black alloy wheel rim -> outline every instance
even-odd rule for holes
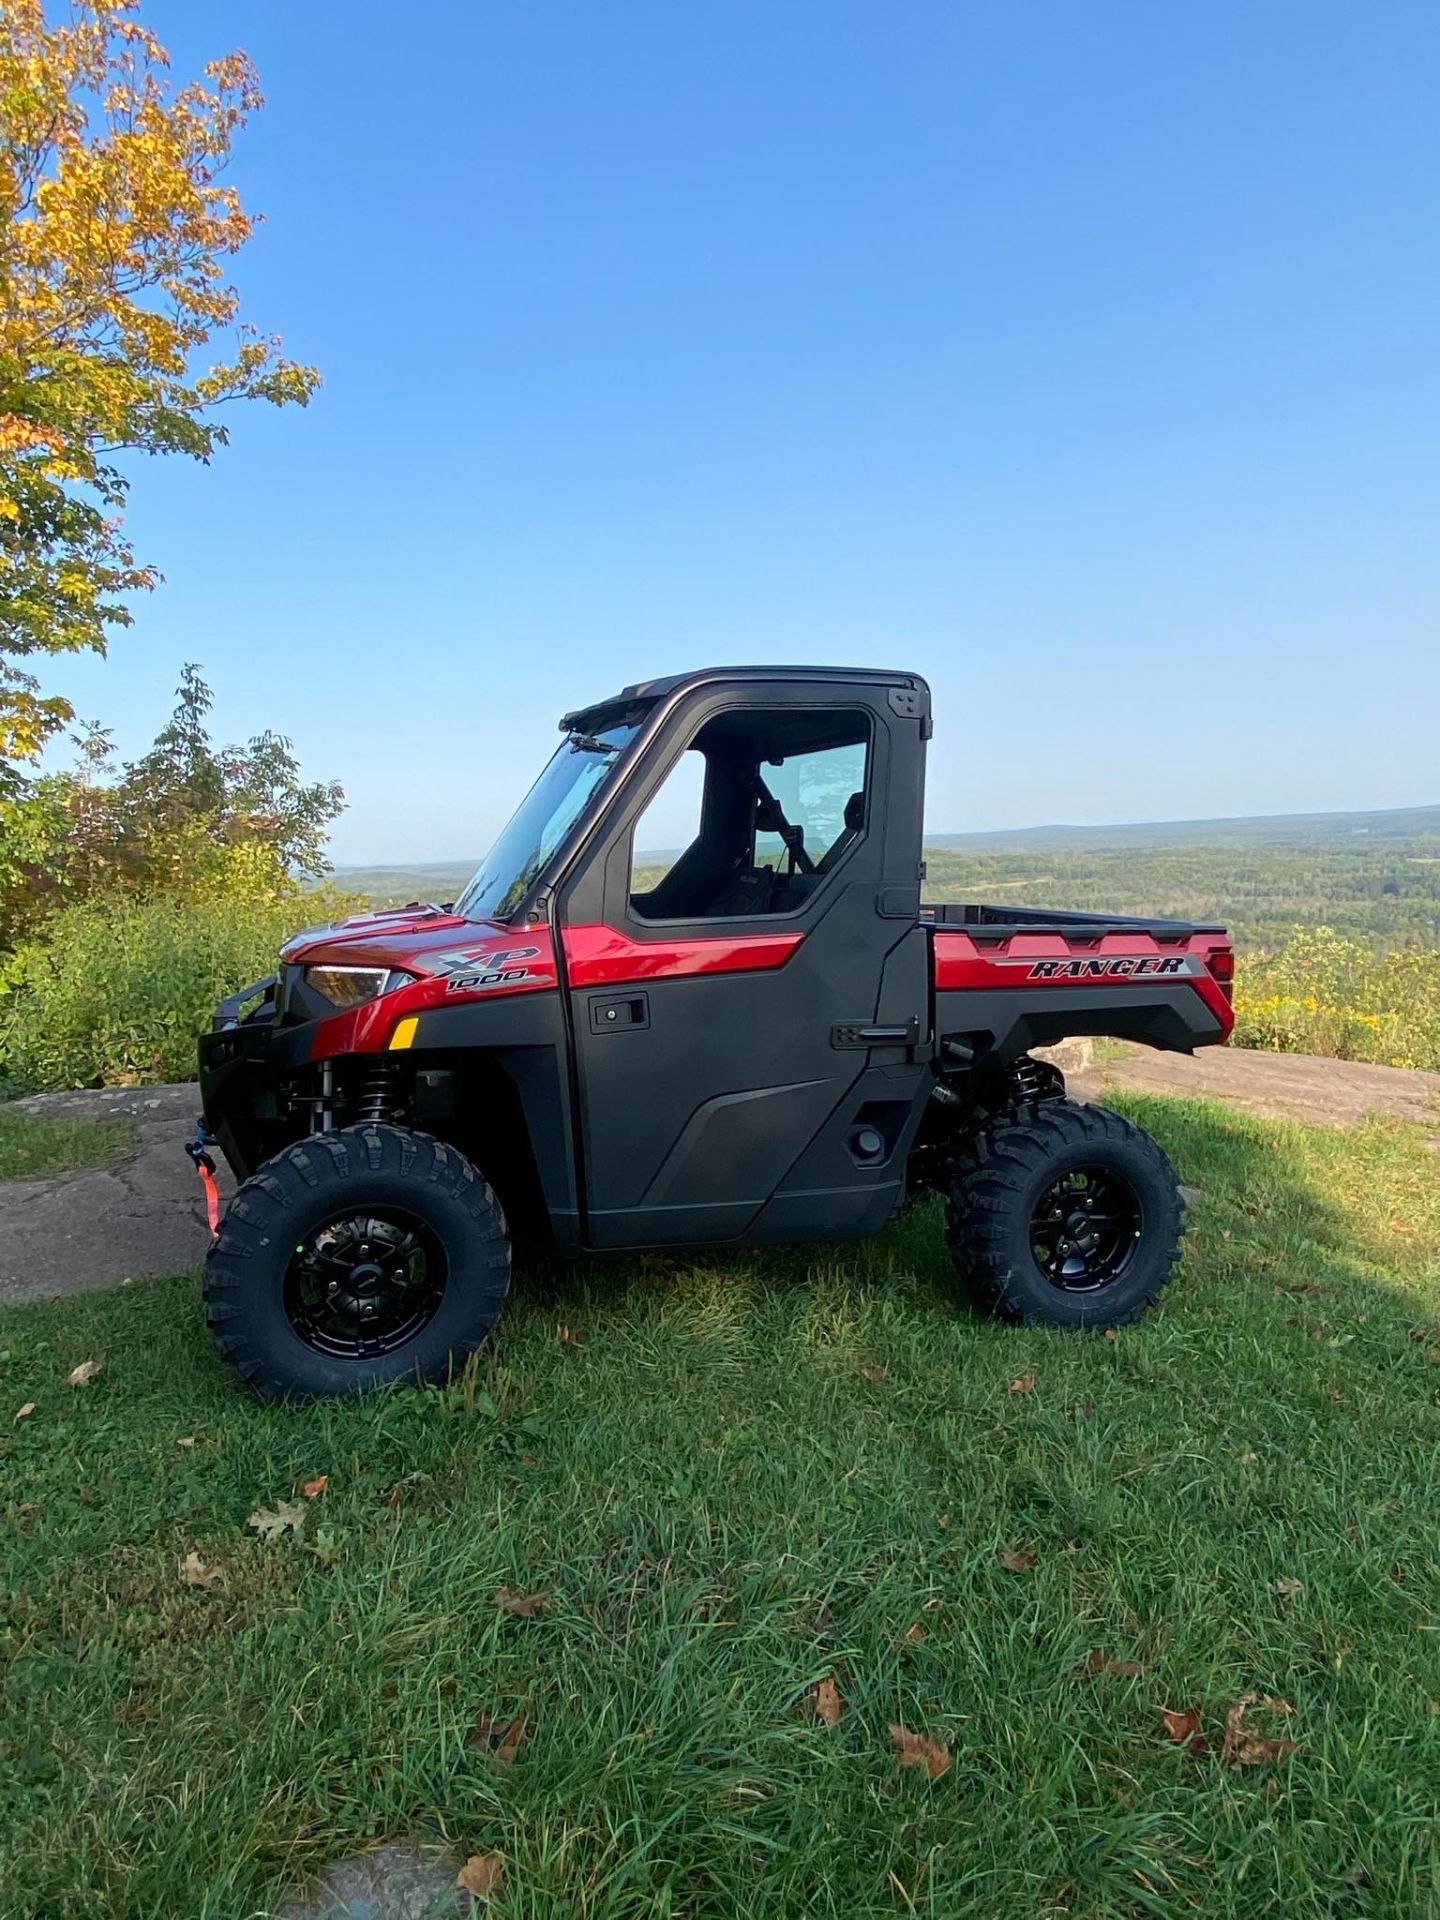
[[[1069,1170],[1042,1192],[1033,1209],[1029,1236],[1033,1259],[1051,1284],[1068,1293],[1089,1293],[1112,1284],[1124,1274],[1135,1257],[1143,1226],[1142,1206],[1131,1184],[1111,1168],[1082,1164]]]
[[[335,1213],[295,1246],[284,1280],[284,1306],[288,1321],[300,1339],[315,1351],[336,1358],[362,1360],[389,1354],[413,1340],[435,1315],[443,1299],[448,1272],[444,1251],[434,1233],[417,1216],[399,1208],[369,1208]]]

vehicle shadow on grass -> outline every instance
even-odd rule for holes
[[[1350,1375],[1367,1359],[1383,1373],[1398,1365],[1418,1383],[1431,1384],[1430,1354],[1440,1352],[1440,1332],[1433,1327],[1438,1302],[1425,1277],[1440,1275],[1440,1209],[1434,1199],[1434,1161],[1417,1130],[1387,1121],[1348,1131],[1308,1128],[1193,1099],[1124,1095],[1114,1106],[1154,1133],[1175,1163],[1188,1199],[1183,1259],[1158,1308],[1123,1338],[1132,1346],[1147,1328],[1166,1340],[1183,1328],[1222,1324],[1244,1331],[1243,1349],[1228,1356],[1242,1374],[1253,1365],[1268,1377],[1278,1362],[1290,1368],[1298,1390],[1334,1400],[1332,1371]],[[541,1257],[518,1261],[511,1307],[554,1313],[561,1323],[628,1312],[644,1302],[677,1307],[736,1289],[753,1305],[803,1312],[805,1299],[822,1295],[825,1311],[867,1322],[879,1301],[923,1327],[948,1330],[966,1341],[1069,1341],[1073,1336],[996,1326],[972,1307],[954,1271],[945,1238],[944,1204],[937,1196],[909,1202],[886,1230],[872,1239],[750,1249],[717,1247],[565,1260]]]
[[[1435,1160],[1417,1131],[1390,1122],[1348,1132],[1304,1128],[1193,1099],[1125,1096],[1114,1104],[1157,1135],[1192,1193],[1182,1265],[1148,1320],[1120,1336],[1136,1363],[1193,1350],[1199,1373],[1223,1372],[1226,1393],[1238,1394],[1257,1381],[1323,1411],[1361,1395],[1434,1393],[1440,1254],[1440,1199],[1436,1198]],[[784,1337],[863,1368],[909,1346],[944,1356],[952,1366],[981,1357],[1020,1376],[1043,1355],[1048,1365],[1093,1347],[1099,1335],[1072,1336],[996,1324],[972,1308],[951,1267],[941,1200],[927,1196],[907,1205],[887,1230],[871,1239],[749,1249],[719,1247],[571,1258],[519,1252],[510,1297],[485,1362],[528,1369],[537,1337],[552,1342],[561,1327],[594,1344],[642,1330],[684,1346],[703,1337],[732,1346]],[[197,1360],[210,1349],[197,1310],[170,1333]]]

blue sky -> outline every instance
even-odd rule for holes
[[[436,0],[409,8],[328,0],[148,0],[179,75],[237,43],[257,58],[270,103],[243,139],[233,178],[268,222],[236,271],[251,316],[327,379],[309,413],[248,410],[211,468],[147,461],[135,468],[131,531],[168,578],[101,662],[69,663],[50,677],[137,751],[162,723],[182,660],[203,663],[226,738],[272,725],[292,735],[310,772],[344,780],[352,804],[333,841],[341,861],[478,855],[546,752],[559,711],[639,677],[723,659],[898,663],[932,679],[938,715],[927,820],[936,829],[1431,803],[1439,797],[1440,639],[1440,9],[1426,3],[1140,0],[729,0],[721,6]]]

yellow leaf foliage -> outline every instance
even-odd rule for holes
[[[282,358],[279,341],[241,323],[239,298],[225,267],[251,236],[255,222],[225,174],[235,138],[262,102],[254,67],[241,51],[212,61],[198,80],[172,85],[165,49],[136,17],[137,0],[73,0],[48,12],[42,0],[4,0],[0,7],[0,764],[29,757],[71,716],[65,701],[45,700],[13,663],[18,656],[103,648],[108,627],[129,622],[125,596],[157,583],[154,569],[138,564],[120,526],[126,483],[111,459],[122,448],[206,458],[227,436],[210,414],[222,402],[246,398],[305,403],[319,382],[315,371]],[[208,365],[205,351],[217,334],[229,335],[226,352]]]

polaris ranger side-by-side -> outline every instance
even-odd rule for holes
[[[454,907],[415,905],[304,933],[286,943],[278,973],[224,1002],[199,1050],[205,1125],[242,1181],[205,1265],[207,1314],[222,1355],[259,1393],[278,1398],[351,1391],[399,1378],[442,1379],[495,1325],[509,1282],[511,1233],[576,1250],[766,1243],[875,1233],[912,1192],[944,1194],[955,1267],[968,1292],[992,1311],[1027,1322],[1106,1328],[1138,1317],[1167,1279],[1178,1252],[1182,1205],[1173,1169],[1151,1138],[1112,1112],[1067,1101],[1060,1073],[1029,1051],[1073,1035],[1116,1035],[1183,1052],[1228,1038],[1233,952],[1220,927],[979,905],[923,906],[922,813],[930,692],[913,673],[744,666],[647,681],[564,717],[562,742]],[[667,825],[682,793],[696,794],[693,838],[668,865],[647,854],[646,811],[664,788]]]

